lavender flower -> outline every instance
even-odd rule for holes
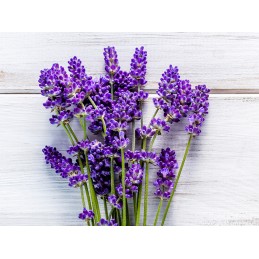
[[[170,128],[169,124],[168,126],[166,122],[166,121],[159,119],[154,118],[152,119],[150,124],[153,129],[159,132],[163,132],[161,131],[163,130],[167,132],[169,132]]]
[[[125,158],[126,156],[127,160],[133,163],[137,162],[138,164],[142,159],[142,152],[140,151],[135,151],[133,152],[129,150],[128,149],[125,153]]]
[[[68,110],[67,111],[63,110],[65,111],[61,111],[58,115],[53,115],[49,120],[51,124],[56,124],[60,125],[61,123],[68,124],[71,120],[73,118],[73,114],[72,112]]]
[[[119,209],[123,208],[122,207],[122,200],[119,198],[114,194],[113,195],[109,195],[108,197],[108,201],[112,206],[113,207]]]
[[[122,122],[117,122],[116,120],[112,119],[111,119],[107,125],[108,128],[113,131],[118,131],[118,132],[122,131],[126,131],[128,129],[128,125],[126,121]]]
[[[150,163],[156,165],[157,157],[156,153],[154,152],[148,152],[142,151],[141,154],[141,159],[143,162]]]
[[[49,146],[47,146],[42,150],[45,156],[46,164],[50,164],[51,166],[51,168],[55,169],[56,173],[58,173],[60,174],[62,178],[66,178],[70,175],[76,174],[80,171],[80,167],[72,162],[72,159],[68,158],[67,158],[57,151],[57,149]]]
[[[83,185],[88,180],[88,176],[84,174],[79,173],[74,175],[69,176],[69,186],[72,187],[79,187]]]
[[[97,223],[97,226],[118,226],[118,225],[114,219],[112,219],[109,221],[103,218],[100,220],[101,221]]]
[[[138,191],[138,185],[142,183],[143,175],[143,171],[142,167],[138,164],[132,164],[131,168],[126,172],[125,183],[126,191],[126,195],[125,193],[126,198],[131,198],[133,197],[133,193],[137,193]],[[116,190],[121,197],[123,195],[123,191],[122,184],[119,184],[116,188]]]
[[[114,47],[108,47],[104,49],[104,56],[105,66],[105,70],[110,78],[114,78],[113,77],[120,69],[119,65],[118,64],[118,60],[117,53]]]
[[[146,84],[145,76],[146,74],[147,55],[147,54],[146,50],[145,52],[143,46],[141,47],[136,49],[132,61],[131,59],[130,72],[131,76],[135,79],[135,85],[138,86],[142,86]]]
[[[84,133],[84,140],[78,141],[66,151],[72,158],[65,157],[53,147],[46,146],[43,150],[46,162],[59,174],[68,180],[68,185],[74,188],[89,185],[90,191],[89,196],[95,212],[84,208],[83,212],[79,214],[79,218],[91,225],[90,220],[94,218],[98,226],[115,226],[119,224],[113,219],[109,220],[101,218],[99,205],[96,195],[108,200],[112,208],[122,210],[122,225],[127,225],[127,213],[123,190],[127,199],[131,198],[140,193],[144,167],[148,176],[149,163],[158,166],[157,178],[153,184],[156,188],[155,195],[161,199],[154,224],[156,225],[164,199],[169,199],[169,205],[173,197],[172,192],[174,185],[175,173],[178,167],[175,151],[168,148],[162,149],[159,156],[154,152],[144,150],[140,150],[132,151],[127,149],[130,141],[126,134],[131,122],[141,119],[141,127],[136,129],[136,135],[145,141],[152,138],[149,148],[151,149],[156,138],[153,136],[160,135],[164,131],[168,132],[170,128],[169,123],[175,123],[188,116],[188,124],[184,129],[191,135],[185,153],[185,158],[188,153],[192,137],[200,134],[202,125],[208,112],[208,105],[209,91],[205,85],[199,85],[192,89],[189,80],[181,80],[177,67],[169,66],[161,76],[157,93],[158,97],[152,99],[157,110],[149,126],[143,126],[142,107],[149,94],[141,89],[146,83],[147,63],[147,53],[143,47],[137,48],[131,61],[129,72],[120,69],[117,52],[114,47],[104,48],[105,74],[94,79],[86,73],[85,67],[80,59],[75,56],[68,61],[68,73],[60,64],[55,64],[49,69],[41,70],[39,81],[41,93],[47,99],[43,105],[54,113],[50,119],[51,124],[64,125],[66,131],[71,133],[74,140],[78,138],[69,125],[72,119],[78,119]],[[148,197],[148,185],[145,184],[143,225],[147,225]],[[85,133],[86,126],[94,134],[102,133],[102,142],[96,139],[91,142],[92,136]],[[165,119],[155,118],[158,110],[162,111]],[[140,210],[137,210],[136,224],[138,224]],[[135,209],[141,202],[136,205],[136,199],[133,199]],[[167,211],[166,209],[162,222],[163,225]],[[121,149],[126,156],[123,160]],[[83,174],[86,167],[88,174]]]
[[[154,186],[156,187],[155,195],[163,199],[169,199],[174,185],[175,172],[178,167],[178,164],[177,164],[175,151],[168,148],[166,149],[162,149],[159,157],[157,160],[157,165],[158,165],[160,169],[157,174],[157,178],[154,182]]]
[[[90,210],[88,210],[85,208],[84,208],[82,213],[79,214],[79,217],[80,219],[88,221],[94,218],[94,212]]]
[[[129,143],[129,139],[127,138],[125,138],[125,133],[122,131],[120,131],[119,134],[119,139],[118,137],[114,137],[113,143],[114,147],[116,147],[118,149],[125,149]]]
[[[138,128],[136,129],[136,133],[137,137],[142,138],[140,139],[147,138],[152,138],[154,135],[156,131],[157,130],[151,129],[153,128],[149,128],[146,126],[141,127],[143,128]]]
[[[106,157],[105,152],[105,146],[100,142],[96,140],[93,141],[89,143],[88,158],[90,166],[91,173],[91,177],[93,181],[94,187],[97,194],[101,195],[105,195],[109,193],[110,189],[110,159]]]
[[[138,102],[142,102],[148,98],[149,94],[148,93],[143,91],[143,90],[138,91],[140,92],[134,93],[134,95],[135,97]]]
[[[130,73],[129,73],[125,71],[119,70],[114,76],[113,81],[114,79],[114,86],[115,92],[122,92],[133,89],[134,87],[134,82],[135,80],[131,77]]]
[[[209,94],[210,90],[205,87],[207,86],[203,85],[197,85],[193,91],[193,100],[190,109],[193,113],[188,117],[189,125],[185,127],[185,129],[188,133],[194,135],[192,136],[196,136],[200,135],[201,131],[201,127],[204,121],[205,121],[205,117],[208,113],[209,101],[208,103]]]
[[[143,174],[143,170],[139,164],[132,164],[131,168],[127,171],[125,180],[126,186],[139,185],[141,182],[142,184]]]
[[[54,97],[59,96],[62,92],[63,89],[67,86],[69,82],[69,78],[64,68],[58,64],[52,64],[54,65],[50,69],[46,69],[42,70],[40,76],[39,81],[39,85],[42,90],[41,91],[42,95],[48,97]]]
[[[160,109],[163,109],[164,115],[168,121],[173,122],[178,122],[182,117],[186,117],[191,105],[192,97],[192,91],[191,86],[188,80],[180,80],[180,76],[178,72],[178,68],[170,65],[168,69],[162,74],[162,76],[157,93],[159,95],[159,99],[155,98],[153,100],[155,106]]]

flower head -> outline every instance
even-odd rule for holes
[[[108,201],[111,205],[111,206],[115,208],[120,209],[122,208],[122,200],[119,198],[114,194],[108,196]]]
[[[170,128],[170,127],[166,122],[165,120],[162,120],[158,118],[156,118],[158,119],[154,118],[152,119],[150,124],[152,128],[156,131],[160,132],[164,131],[169,132]]]
[[[79,170],[80,172],[80,167],[72,162],[72,159],[68,158],[67,158],[57,151],[57,149],[49,146],[47,146],[42,150],[45,156],[46,164],[50,164],[51,166],[51,168],[55,169],[56,173],[59,173],[63,178],[67,178],[70,175],[78,174]]]
[[[106,47],[108,48],[104,48],[104,55],[105,67],[105,71],[106,71],[108,76],[111,78],[120,70],[117,53],[114,47]]]
[[[100,222],[97,223],[97,226],[118,226],[118,225],[114,219],[112,219],[109,221],[103,218],[101,218]]]
[[[73,117],[73,113],[71,111],[67,110],[65,110],[61,111],[58,115],[52,115],[52,116],[49,120],[51,124],[56,124],[60,125],[61,123],[68,124],[71,120]]]
[[[79,217],[80,219],[88,221],[94,218],[94,212],[90,210],[88,210],[85,208],[84,208],[82,213],[79,214]]]
[[[131,61],[130,68],[130,72],[131,76],[135,79],[135,84],[136,86],[141,85],[145,85],[146,83],[145,77],[146,73],[147,56],[147,52],[145,51],[143,46],[135,49],[135,52],[133,57]]]
[[[77,174],[69,176],[69,186],[72,187],[79,187],[83,185],[88,180],[88,176],[84,174],[80,173],[77,173]]]
[[[146,126],[141,127],[143,128],[138,128],[136,129],[136,133],[137,137],[142,138],[140,139],[146,138],[150,138],[154,136],[156,131],[157,130],[151,129],[153,128],[149,128]]]
[[[119,134],[119,138],[115,136],[113,142],[114,147],[116,147],[118,149],[125,149],[129,143],[129,139],[127,138],[125,138],[125,133],[122,131],[120,131]]]
[[[190,109],[192,113],[188,118],[189,124],[185,128],[186,131],[194,136],[196,136],[200,135],[201,131],[201,127],[204,121],[205,121],[205,117],[208,113],[209,101],[208,103],[209,94],[210,90],[204,85],[197,85],[193,91],[193,98],[192,103]]]
[[[157,178],[154,182],[154,186],[156,187],[156,190],[154,194],[158,197],[163,198],[161,199],[166,199],[170,198],[170,195],[172,191],[174,185],[175,171],[178,167],[178,164],[177,164],[175,151],[168,148],[166,149],[162,149],[159,157],[157,160],[157,165],[158,165],[160,169],[157,173]]]

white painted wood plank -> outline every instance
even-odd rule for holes
[[[258,135],[259,121],[259,95],[212,95],[210,111],[201,136],[193,141],[187,162],[180,180],[174,202],[167,221],[167,225],[259,225],[259,162],[258,158],[259,150],[259,139]],[[0,118],[1,122],[0,147],[0,225],[82,225],[81,221],[76,218],[81,209],[79,191],[68,187],[66,182],[57,175],[45,164],[41,150],[46,144],[56,146],[63,151],[67,148],[68,142],[61,128],[57,128],[48,123],[49,112],[44,109],[41,104],[44,99],[39,95],[0,95]],[[179,162],[181,161],[187,139],[187,135],[183,132],[184,122],[174,126],[169,134],[159,137],[155,146],[156,151],[166,146],[176,149]],[[149,212],[151,217],[148,223],[152,224],[158,200],[157,201],[151,194]],[[153,107],[150,99],[145,105],[145,118],[150,118]],[[154,179],[155,171],[151,171],[150,184]],[[74,123],[73,125],[77,133],[79,128]],[[151,184],[150,193],[154,191]]]
[[[4,93],[14,92],[18,93],[25,92],[38,92],[37,82],[40,69],[50,67],[55,61],[65,66],[68,59],[76,55],[82,59],[86,66],[88,73],[96,76],[103,73],[103,48],[109,45],[115,45],[118,51],[121,67],[127,71],[135,47],[143,45],[148,52],[148,88],[155,89],[163,71],[171,64],[179,66],[182,78],[187,78],[194,84],[206,84],[212,89],[259,89],[259,33],[254,33],[0,33],[0,92]]]

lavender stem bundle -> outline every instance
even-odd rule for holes
[[[157,97],[153,99],[155,110],[150,122],[144,125],[143,110],[144,101],[148,98],[148,93],[143,90],[147,82],[146,78],[147,53],[142,46],[136,49],[130,64],[130,72],[124,71],[120,68],[117,53],[114,47],[104,48],[105,74],[98,78],[94,78],[88,75],[80,59],[76,57],[69,60],[68,73],[62,66],[55,64],[49,69],[42,69],[39,80],[39,85],[42,93],[47,99],[43,105],[54,113],[50,119],[51,124],[61,125],[70,141],[71,145],[67,151],[69,158],[60,153],[56,148],[46,146],[43,150],[46,162],[63,178],[67,179],[70,187],[79,188],[82,205],[82,211],[79,215],[80,219],[85,221],[87,226],[110,226],[147,225],[150,216],[148,208],[149,194],[149,189],[154,187],[154,194],[158,199],[158,205],[154,220],[150,219],[155,227],[161,219],[161,225],[164,225],[174,195],[193,139],[201,133],[201,127],[208,112],[209,102],[209,89],[204,85],[199,85],[193,88],[188,80],[181,80],[177,67],[170,66],[162,75],[157,92]],[[188,124],[184,130],[190,135],[179,171],[175,151],[169,147],[162,149],[159,154],[153,151],[155,141],[161,134],[168,133],[173,125],[188,116]],[[83,139],[78,138],[71,126],[71,122],[74,118],[78,121],[83,133]],[[150,165],[157,167],[157,175],[152,187],[149,186],[150,172]],[[102,141],[96,140],[95,135],[101,135]],[[132,138],[128,139],[128,133],[131,128]],[[159,110],[163,114],[162,118],[158,118]]]

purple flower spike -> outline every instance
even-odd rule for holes
[[[200,135],[201,131],[201,127],[204,121],[205,121],[205,117],[208,113],[209,102],[208,102],[210,90],[205,87],[207,86],[203,85],[197,85],[193,91],[193,100],[190,109],[193,113],[188,117],[189,123],[185,128],[186,131],[194,136],[196,136]]]
[[[118,225],[114,219],[112,219],[109,221],[102,218],[100,221],[100,222],[97,223],[97,226],[118,226]]]
[[[80,168],[77,164],[73,164],[72,159],[68,158],[67,158],[64,156],[54,148],[49,146],[47,146],[42,150],[45,156],[46,164],[50,164],[51,166],[51,168],[55,169],[56,173],[58,173],[60,174],[62,178],[66,178],[70,175],[74,175],[79,173],[80,172]]]
[[[49,120],[51,124],[58,124],[58,125],[62,123],[66,124],[70,122],[73,117],[73,113],[71,111],[67,110],[68,111],[62,111],[58,114],[60,115],[53,115]]]
[[[104,48],[104,55],[105,67],[105,71],[106,71],[108,76],[112,79],[115,74],[120,70],[117,53],[114,47],[106,47],[108,48]]]
[[[138,86],[142,86],[146,84],[145,76],[146,74],[147,55],[147,54],[146,50],[145,52],[143,45],[142,47],[136,49],[132,61],[131,59],[130,72],[131,76],[135,79],[135,85]]]
[[[156,131],[161,132],[162,130],[168,132],[169,132],[170,128],[170,127],[171,126],[167,125],[166,121],[159,119],[153,118],[151,121],[151,127],[153,127]]]
[[[78,154],[79,150],[80,152],[80,147],[79,149],[78,145],[74,146],[69,147],[68,151],[67,149],[67,153],[70,155]]]
[[[81,60],[75,56],[69,60],[68,63],[69,64],[68,69],[71,74],[70,73],[71,78],[75,79],[75,81],[81,80],[79,81],[86,80],[87,80],[87,77],[85,68],[82,64]]]
[[[140,92],[135,93],[136,99],[137,101],[142,102],[148,98],[149,94],[146,92],[142,90],[138,91]]]
[[[143,179],[143,171],[142,167],[138,164],[132,164],[131,168],[126,172],[125,182],[126,192],[125,194],[126,198],[131,198],[133,197],[133,193],[137,193],[139,184],[141,184]],[[116,186],[116,190],[119,195],[122,196],[123,194],[123,189],[122,184],[120,184]]]
[[[157,130],[151,129],[153,128],[148,128],[145,126],[141,127],[143,128],[138,128],[136,129],[136,133],[137,137],[142,138],[140,139],[147,138],[152,138],[153,135],[154,137],[154,135],[156,131]]]
[[[139,164],[132,164],[131,168],[127,171],[126,175],[126,179],[125,180],[126,186],[136,185],[140,185],[138,184],[142,183],[143,175],[143,170]]]
[[[148,152],[142,151],[141,154],[142,158],[140,159],[144,162],[150,163],[156,165],[157,157],[157,156],[155,152]]]
[[[90,210],[87,210],[84,208],[82,213],[79,214],[79,217],[80,219],[88,221],[94,218],[94,212]]]
[[[186,117],[188,112],[189,112],[193,94],[192,91],[191,86],[188,80],[180,80],[180,76],[178,72],[178,68],[170,65],[168,69],[162,74],[162,76],[157,93],[159,96],[159,98],[154,98],[153,101],[155,106],[159,109],[163,109],[164,115],[168,121],[173,122],[179,122],[182,117]]]
[[[177,163],[175,151],[169,148],[165,149],[162,149],[159,157],[157,160],[157,165],[158,165],[160,169],[157,174],[157,178],[153,183],[156,188],[155,195],[163,199],[169,199],[174,185],[175,172],[178,167],[178,163]]]
[[[122,200],[115,195],[114,194],[109,196],[108,197],[108,201],[112,206],[113,207],[118,208],[116,209],[121,209],[122,207]]]
[[[72,187],[79,187],[83,185],[88,180],[88,176],[84,174],[78,173],[79,174],[69,176],[69,186]]]
[[[114,147],[116,147],[118,149],[124,149],[128,146],[129,142],[129,139],[127,138],[125,138],[125,133],[122,131],[120,131],[119,134],[119,138],[115,136],[113,142]]]
[[[112,119],[112,121],[111,119],[107,125],[108,128],[113,131],[118,131],[118,132],[122,131],[126,131],[128,129],[128,125],[126,121],[124,122],[117,122],[116,120]]]
[[[141,151],[137,151],[133,152],[131,150],[128,150],[125,152],[125,156],[130,162],[135,163],[135,162],[139,163],[142,159],[142,153]]]
[[[50,68],[52,69],[46,69],[42,70],[40,76],[39,81],[39,85],[42,90],[42,95],[47,97],[52,96],[56,96],[60,94],[62,92],[63,88],[67,86],[69,82],[69,78],[64,68],[58,64],[52,64],[54,65]]]

